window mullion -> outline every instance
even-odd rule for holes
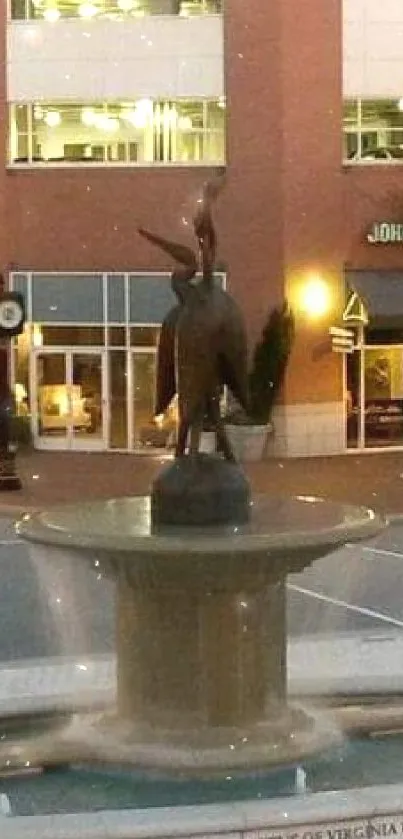
[[[357,98],[357,155],[358,159],[361,159],[362,153],[362,100]]]

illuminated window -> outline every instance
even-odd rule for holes
[[[344,101],[343,130],[343,139],[344,145],[343,152],[344,160],[359,162],[392,163],[403,162],[403,100],[379,99],[367,100],[356,99]]]
[[[46,163],[52,164],[59,163],[77,165],[94,163],[151,165],[155,163],[170,164],[222,164],[224,160],[225,132],[225,103],[221,100],[199,100],[153,101],[145,98],[117,104],[78,103],[20,104],[10,106],[9,147],[10,162],[15,164]]]
[[[126,17],[142,17],[148,15],[174,15],[187,16],[203,14],[216,14],[222,11],[222,0],[9,0],[9,18],[16,20],[32,19],[45,20],[55,23],[59,20],[69,18],[76,18],[89,19],[97,17],[119,18]]]

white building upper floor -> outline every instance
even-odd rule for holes
[[[10,104],[10,162],[85,161],[133,163],[224,163],[225,156],[224,43],[223,33],[222,0],[9,0],[7,34],[7,97]],[[339,0],[343,7],[343,34],[344,158],[358,158],[374,145],[399,148],[392,160],[403,159],[403,0]]]
[[[24,164],[47,162],[54,163],[189,164],[222,164],[225,156],[223,42],[223,31],[219,0],[95,0],[82,3],[77,0],[10,0],[7,34],[7,98],[10,105],[9,143],[10,162]]]
[[[8,0],[8,101],[32,101],[38,98],[60,100],[64,98],[107,99],[132,95],[133,87],[137,86],[139,95],[154,97],[218,97],[223,95],[223,65],[222,0]],[[403,93],[403,2],[398,0],[341,0],[343,10],[343,89],[345,97],[400,97]]]

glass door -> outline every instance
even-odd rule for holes
[[[67,378],[67,356],[65,352],[59,351],[40,352],[34,356],[34,386],[32,390],[33,394],[34,441],[37,448],[45,448],[64,449],[68,447],[68,443],[70,419],[70,407]]]
[[[70,423],[71,445],[73,449],[105,449],[106,429],[106,409],[103,352],[74,352],[69,353],[68,364],[68,375],[70,399]]]
[[[177,416],[176,402],[174,399],[163,417],[156,418],[154,414],[155,404],[156,372],[156,350],[137,346],[130,354],[129,376],[130,380],[129,419],[131,449],[140,452],[165,449],[170,450],[174,448],[176,436]]]
[[[105,372],[103,352],[60,350],[42,350],[34,354],[34,379],[33,383],[34,405],[34,437],[36,447],[50,449],[100,450],[105,448],[106,435]]]
[[[155,352],[139,348],[131,353],[132,410],[131,414],[132,436],[132,449],[139,451],[146,451],[158,447],[160,443],[159,429],[154,420],[155,385],[156,357]]]

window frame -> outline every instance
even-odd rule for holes
[[[9,103],[8,167],[30,167],[49,168],[95,166],[108,167],[202,166],[225,166],[226,144],[225,104],[221,98],[199,98],[179,98],[175,100],[157,99],[149,100],[151,111],[144,126],[130,128],[125,123],[124,111],[126,107],[133,108],[133,104],[119,102],[25,102]],[[58,141],[63,149],[62,155],[39,159],[37,148],[42,150],[49,133],[59,125],[45,127],[43,137],[37,123],[42,123],[49,112],[56,112],[71,123],[74,111],[92,111],[99,117],[119,119],[120,134],[115,135],[99,127],[83,123],[82,134],[74,137],[66,133],[66,141],[59,137]],[[187,104],[197,112],[200,105],[201,125],[180,128],[180,120],[187,117],[180,112],[182,103]],[[85,155],[81,158],[71,159],[65,154],[65,149],[73,144],[78,148],[97,148],[97,155]],[[197,154],[197,142],[194,143],[193,156],[187,157],[184,144],[187,138],[198,138],[202,154]],[[21,131],[18,127],[17,114],[19,108],[26,108],[26,130]],[[21,137],[27,137],[27,159],[18,152]],[[222,119],[215,120],[211,115],[213,107],[217,109],[216,115],[222,112]],[[208,154],[213,147],[222,153],[215,156]],[[37,107],[45,115],[38,118],[34,113]],[[175,110],[175,121],[171,126],[170,117]],[[99,153],[100,147],[104,150],[102,160]],[[135,106],[141,99],[135,100]]]

